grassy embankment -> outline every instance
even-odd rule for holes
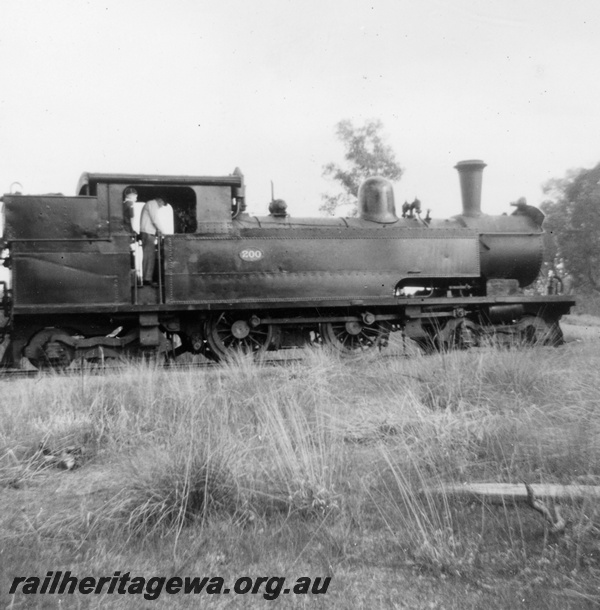
[[[202,595],[202,603],[212,607],[282,604],[286,606],[448,608],[505,608],[524,601],[529,608],[578,608],[600,602],[600,508],[590,502],[562,507],[569,524],[564,534],[551,535],[539,514],[524,506],[494,507],[420,492],[427,485],[471,481],[574,483],[600,476],[600,350],[590,330],[593,318],[568,328],[566,335],[584,340],[558,348],[498,351],[488,350],[394,359],[369,358],[348,363],[320,351],[308,352],[305,361],[282,368],[260,368],[245,359],[217,370],[172,373],[138,365],[99,377],[50,376],[2,383],[3,396],[0,419],[0,583],[3,607],[195,607],[194,596],[162,596],[156,603],[138,596],[6,596],[13,575],[45,575],[48,570],[69,570],[78,575],[111,575],[117,570],[143,576],[222,576],[230,583],[240,576],[333,577],[326,596],[283,596],[275,603],[260,596]],[[68,445],[81,449],[81,468],[68,472],[44,466],[39,444],[56,451]]]

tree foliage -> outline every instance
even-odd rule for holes
[[[344,158],[346,162],[343,167],[334,163],[329,163],[323,167],[323,176],[334,180],[342,188],[342,192],[334,195],[323,195],[320,210],[332,215],[338,207],[347,205],[354,209],[355,214],[358,191],[360,185],[366,178],[377,175],[396,181],[401,178],[403,170],[396,160],[394,150],[384,141],[382,121],[376,120],[370,120],[360,127],[355,126],[350,120],[343,120],[336,124],[336,135],[343,145],[345,150]]]
[[[569,172],[565,178],[551,180],[544,185],[544,192],[549,198],[540,206],[546,215],[544,226],[547,236],[546,260],[554,267],[561,266],[574,277],[576,283],[582,287],[589,287],[600,291],[600,163],[591,169],[580,169]]]

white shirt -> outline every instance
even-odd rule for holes
[[[141,214],[145,203],[140,201],[136,201],[132,203],[132,209],[133,215],[131,219],[131,226],[134,233],[138,234],[141,232],[140,227]]]
[[[145,204],[142,210],[140,221],[140,232],[147,233],[153,235],[158,231],[165,235],[174,234],[174,229],[173,208],[168,204],[161,207],[155,199],[151,199]]]
[[[161,233],[164,235],[170,235],[174,234],[174,214],[172,206],[170,204],[166,204],[166,205],[159,208],[157,212],[157,220],[160,226],[162,226]]]

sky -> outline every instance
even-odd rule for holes
[[[396,205],[418,197],[434,218],[444,218],[460,212],[460,190],[455,164],[464,159],[484,159],[482,209],[489,214],[510,211],[508,203],[524,195],[533,206],[543,201],[542,183],[565,175],[571,168],[592,167],[600,161],[600,83],[596,66],[600,53],[600,2],[594,0],[253,0],[1,0],[0,15],[0,192],[9,192],[14,181],[27,193],[61,192],[72,195],[83,171],[150,174],[227,175],[239,166],[246,177],[249,211],[265,215],[274,182],[275,197],[286,199],[291,216],[317,216],[322,193],[337,193],[336,183],[322,177],[323,166],[330,162],[343,163],[343,147],[334,134],[337,122],[348,118],[358,127],[371,119],[382,120],[386,137],[405,173],[394,186]]]

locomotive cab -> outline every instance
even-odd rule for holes
[[[231,222],[232,216],[237,214],[243,206],[244,198],[243,174],[237,169],[232,175],[220,177],[194,176],[143,176],[120,174],[98,174],[84,173],[79,180],[77,191],[80,195],[91,195],[107,201],[110,209],[110,218],[113,231],[127,231],[131,229],[129,221],[123,210],[124,193],[127,188],[135,188],[138,193],[138,201],[143,202],[160,196],[172,206],[175,218],[175,233],[195,233],[193,226],[199,223],[216,224]]]
[[[244,185],[242,172],[236,168],[232,175],[219,177],[205,176],[143,176],[119,174],[95,174],[85,173],[81,176],[77,189],[80,195],[89,194],[108,202],[110,233],[128,235],[131,242],[133,278],[131,282],[133,302],[144,303],[164,302],[164,290],[170,270],[166,266],[167,253],[179,250],[178,242],[199,233],[219,233],[230,230],[233,216],[239,214],[244,205]],[[168,218],[167,225],[171,225],[172,230],[167,230],[157,243],[156,283],[159,287],[158,294],[137,290],[141,282],[141,264],[142,252],[137,238],[140,232],[140,218],[144,203],[159,196],[171,207],[163,209]],[[125,193],[132,189],[137,192],[137,202],[132,205],[125,202]]]

